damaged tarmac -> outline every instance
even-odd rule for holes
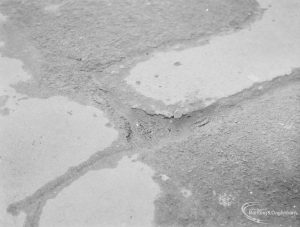
[[[57,0],[36,1],[0,0],[0,13],[1,66],[0,77],[0,111],[1,201],[0,226],[50,227],[55,226],[235,226],[299,226],[300,188],[300,73],[299,69],[300,5],[296,0],[281,1],[265,0],[156,1],[152,0],[79,1]],[[251,213],[248,207],[270,211],[270,215]]]

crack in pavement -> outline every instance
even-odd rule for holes
[[[300,81],[300,69],[296,69],[289,75],[285,75],[266,82],[258,83],[247,89],[229,97],[223,98],[213,105],[201,110],[194,111],[184,115],[178,119],[174,119],[174,117],[166,117],[160,114],[148,114],[146,111],[135,108],[132,109],[133,112],[141,112],[143,116],[147,116],[149,121],[153,120],[153,118],[158,118],[169,123],[171,119],[173,121],[169,124],[173,125],[177,122],[183,122],[183,127],[181,128],[181,132],[170,139],[170,134],[164,138],[160,138],[159,142],[155,139],[155,143],[149,143],[149,146],[145,148],[144,143],[145,138],[142,132],[135,130],[133,124],[136,124],[136,121],[131,121],[132,117],[127,117],[130,131],[125,137],[130,137],[130,140],[126,139],[126,142],[120,146],[120,139],[114,142],[113,145],[92,155],[89,159],[76,166],[69,168],[64,174],[49,182],[37,190],[36,192],[20,201],[10,204],[6,211],[16,216],[22,211],[27,214],[26,222],[25,226],[33,227],[37,227],[42,210],[48,199],[54,199],[59,193],[59,192],[84,175],[100,162],[116,157],[113,166],[108,167],[105,162],[99,165],[103,168],[113,168],[120,156],[124,155],[124,153],[141,153],[142,150],[149,149],[154,150],[164,146],[172,141],[184,140],[192,133],[191,127],[199,128],[213,121],[213,115],[217,115],[224,112],[224,110],[229,109],[238,104],[247,100],[259,97],[273,89]],[[144,131],[151,130],[151,124],[147,129],[147,124],[145,124],[146,128],[143,129]],[[135,139],[139,137],[142,139],[143,143],[141,143]],[[183,137],[183,132],[187,134]],[[204,116],[209,116],[209,118]]]

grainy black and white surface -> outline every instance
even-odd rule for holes
[[[137,92],[125,82],[131,70],[141,62],[149,60],[156,52],[179,51],[209,44],[214,37],[229,36],[248,29],[263,20],[267,9],[261,7],[261,2],[269,2],[271,7],[272,0],[111,0],[0,0],[1,23],[0,30],[1,50],[0,67],[0,178],[0,226],[50,227],[139,226],[292,226],[300,226],[300,72],[298,63],[284,73],[265,80],[255,81],[238,92],[211,100],[211,104],[204,106],[202,101],[189,102],[188,107],[182,103],[169,105]],[[278,211],[293,211],[293,216],[260,215],[251,220],[240,209],[247,202],[259,202],[259,208]],[[279,31],[274,30],[274,38],[286,48],[285,55],[269,57],[284,59],[289,66],[289,50]],[[300,6],[293,0],[288,0],[291,18],[300,18],[295,9]],[[184,62],[174,62],[174,68],[180,68]],[[135,81],[136,85],[143,86],[144,81]],[[300,44],[295,41],[295,54]],[[268,224],[260,224],[258,220],[262,220]],[[153,75],[156,79],[162,75]]]

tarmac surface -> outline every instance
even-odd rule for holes
[[[300,6],[297,0],[274,1],[270,0],[171,0],[75,0],[0,0],[0,145],[0,226],[50,227],[55,226],[190,226],[275,226],[300,226],[300,83],[299,32]]]

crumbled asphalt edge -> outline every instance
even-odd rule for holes
[[[47,14],[43,13],[41,9],[46,2],[35,1],[25,2],[16,0],[14,1],[4,1],[1,5],[5,13],[11,16],[10,20],[4,26],[9,38],[5,40],[7,48],[5,50],[8,56],[21,58],[25,63],[29,65],[28,56],[23,56],[19,53],[15,56],[16,52],[25,47],[15,45],[24,45],[33,52],[36,47],[44,53],[38,59],[48,63],[42,65],[40,71],[44,74],[39,77],[40,72],[33,72],[36,81],[32,81],[36,84],[21,83],[17,86],[18,91],[40,97],[49,97],[53,95],[61,95],[69,97],[73,100],[87,104],[85,100],[90,100],[88,104],[95,105],[106,111],[109,118],[118,125],[124,118],[119,117],[127,115],[122,113],[118,116],[117,110],[128,109],[125,103],[121,104],[118,92],[114,95],[117,99],[115,106],[110,103],[113,95],[112,89],[110,89],[110,95],[107,95],[108,90],[100,87],[103,86],[94,80],[95,74],[101,73],[101,77],[106,77],[105,69],[113,65],[118,65],[124,62],[127,58],[131,58],[136,55],[138,56],[144,53],[148,54],[155,49],[185,41],[190,43],[200,37],[204,37],[233,29],[241,29],[243,24],[248,24],[258,17],[254,12],[258,11],[258,4],[253,0],[230,0],[234,8],[227,7],[226,3],[222,10],[226,13],[226,18],[221,20],[217,19],[213,14],[208,17],[209,21],[204,24],[204,29],[198,31],[196,26],[191,32],[179,32],[175,34],[172,28],[173,23],[166,25],[171,26],[169,29],[163,28],[163,32],[171,30],[171,36],[168,34],[166,38],[161,40],[154,39],[155,43],[148,43],[154,40],[150,38],[145,41],[141,40],[141,46],[137,45],[126,47],[122,56],[114,53],[114,47],[110,47],[106,50],[98,49],[101,58],[98,57],[95,48],[103,48],[97,44],[94,49],[89,49],[88,54],[85,49],[76,46],[65,47],[64,34],[60,36],[61,30],[68,32],[74,32],[73,29],[68,28],[68,24],[78,23],[78,17],[71,14],[75,18],[61,18],[67,24],[62,24],[56,19],[51,17],[47,18]],[[189,8],[189,5],[199,5],[199,8],[205,8],[201,1],[192,1],[183,6]],[[47,46],[48,40],[43,40],[44,36],[50,40],[49,43],[57,41],[58,43],[49,50]],[[122,12],[129,3],[125,1],[119,1]],[[96,23],[96,29],[106,29],[106,22],[104,26]],[[71,8],[73,3],[65,1],[60,2]],[[96,59],[89,59],[80,55],[87,55],[96,56]],[[67,52],[79,49],[77,55]],[[163,10],[164,6],[157,3],[160,10]],[[82,8],[90,8],[89,3]],[[42,22],[50,23],[44,28],[45,26]],[[160,27],[156,28],[150,28],[158,30],[160,34]],[[61,48],[65,51],[59,50],[57,54],[57,48]],[[128,123],[124,122],[125,128],[127,128]],[[172,5],[176,5],[176,1],[172,1]],[[199,23],[195,18],[193,23]],[[125,38],[120,38],[126,40],[127,26],[126,30]],[[235,13],[238,9],[242,13]],[[166,17],[173,17],[169,13]],[[206,13],[200,16],[205,18]],[[32,46],[31,42],[34,43],[33,48],[29,48]],[[118,43],[118,48],[123,49]],[[179,6],[180,12],[183,7]],[[138,9],[137,15],[141,14]],[[39,21],[34,21],[37,17]],[[187,24],[182,24],[183,28]],[[35,67],[30,67],[31,71]],[[126,22],[130,24],[135,22]],[[100,11],[103,10],[101,5]],[[42,42],[38,43],[41,38]],[[94,42],[89,45],[93,46]],[[110,55],[112,50],[113,56]],[[144,34],[140,34],[144,38]]]
[[[249,100],[255,99],[271,91],[290,84],[300,83],[300,70],[296,70],[293,74],[276,78],[271,81],[256,84],[252,87],[230,97],[220,100],[220,103],[215,104],[203,110],[199,110],[183,116],[179,119],[169,118],[158,115],[149,115],[142,110],[134,110],[133,116],[137,116],[136,112],[141,116],[144,121],[142,129],[135,129],[131,130],[131,135],[137,142],[135,143],[123,144],[123,146],[119,147],[120,144],[116,144],[102,151],[97,152],[86,161],[77,166],[70,168],[66,173],[43,186],[30,196],[18,202],[11,204],[8,208],[8,212],[13,215],[17,215],[22,211],[28,214],[25,226],[33,227],[37,227],[42,208],[41,204],[45,204],[48,199],[53,199],[66,187],[89,171],[100,161],[101,168],[112,168],[116,166],[119,159],[126,152],[125,148],[130,153],[138,152],[144,154],[158,150],[173,143],[178,143],[183,142],[196,131],[201,130],[201,127],[209,123],[215,117],[227,111],[231,111],[234,107],[242,102]],[[161,122],[165,121],[171,127],[175,129],[181,128],[177,135],[171,134],[174,139],[170,139],[171,136],[166,136],[166,140],[157,142],[157,138],[149,137],[149,132],[154,132],[154,136],[162,127],[156,128],[157,124],[153,124],[153,116]],[[145,116],[149,116],[150,122],[145,123]],[[147,140],[150,143],[146,143],[139,144],[139,142]],[[106,160],[110,164],[105,165]],[[114,158],[114,163],[110,160]],[[142,157],[141,161],[145,161]]]
[[[174,45],[178,42],[191,42],[203,36],[209,36],[210,34],[223,31],[222,28],[219,30],[211,31],[206,34],[193,34],[189,37],[175,40],[168,40],[158,45],[150,45],[144,50],[138,50],[126,56],[117,57],[116,59],[98,63],[96,59],[89,61],[79,56],[67,56],[59,61],[64,61],[68,59],[81,67],[75,69],[82,73],[92,73],[82,80],[81,74],[68,75],[60,66],[54,70],[49,70],[51,76],[57,74],[52,79],[47,76],[39,78],[36,88],[36,93],[31,95],[48,97],[54,94],[67,96],[79,102],[85,104],[85,99],[91,100],[89,104],[94,105],[100,109],[104,109],[121,133],[120,137],[134,145],[134,148],[142,146],[145,147],[145,141],[147,141],[146,146],[148,149],[159,142],[162,146],[161,138],[156,135],[160,133],[166,138],[173,136],[184,140],[186,134],[181,132],[186,128],[189,132],[190,122],[197,128],[209,123],[212,112],[218,109],[223,105],[231,109],[234,105],[234,99],[241,100],[246,97],[240,98],[233,96],[229,99],[225,99],[217,104],[212,105],[204,110],[196,111],[190,114],[186,114],[179,119],[151,114],[137,108],[132,109],[121,103],[114,93],[104,88],[93,80],[93,73],[104,72],[106,68],[123,63],[127,58],[149,52],[149,48],[155,49],[170,45]],[[44,200],[47,188],[45,185],[44,190],[39,190],[32,196],[28,196],[32,199],[25,199],[17,205],[12,204],[8,209],[13,213],[25,210],[31,211],[25,207],[40,207]],[[83,174],[88,171],[89,165],[94,165],[87,161],[85,163],[71,169],[57,181],[50,182],[50,187],[54,191],[59,188],[59,181],[66,182],[65,186]],[[21,9],[19,1],[11,1],[7,4],[16,4],[14,10],[19,11],[18,17],[25,16]],[[31,221],[27,225],[31,227],[39,224],[36,222],[38,214],[28,217]],[[240,24],[246,23],[250,20],[247,16],[245,21],[238,21],[230,25],[240,30]],[[95,161],[104,159],[100,154],[106,151],[100,151],[91,159],[96,158]],[[32,84],[28,85],[24,84],[23,93],[29,93],[28,90]],[[111,153],[125,152],[123,149],[109,149]],[[28,33],[21,22],[25,36],[20,35],[22,42],[26,40],[22,40]],[[26,6],[32,11],[31,7],[35,8],[38,13],[40,9],[33,4]],[[7,41],[9,49],[16,49],[9,45],[16,43]],[[16,32],[21,27],[12,28],[12,34]],[[15,58],[14,52],[6,52]],[[81,94],[84,98],[77,97],[75,93]],[[22,85],[17,87],[22,92]],[[75,173],[76,177],[68,180]],[[39,213],[41,208],[34,210]],[[249,91],[249,97],[254,94]],[[165,129],[171,133],[164,133]],[[22,56],[17,56],[25,61]],[[30,21],[35,15],[31,15]],[[225,30],[230,28],[225,26]],[[166,139],[166,143],[171,142]],[[124,145],[125,150],[128,145]],[[142,116],[139,118],[134,118],[138,116]],[[35,198],[44,198],[39,200]],[[196,120],[194,123],[192,119]]]
[[[125,122],[125,131],[127,131],[127,137],[126,135],[127,140],[129,139],[128,135],[130,135],[131,138],[132,131],[128,122],[126,120]],[[32,218],[33,216],[35,220],[36,219],[36,215],[30,215],[28,218],[26,226],[28,225],[29,226],[33,226],[33,225],[38,222],[36,222],[32,220]],[[107,91],[103,89],[98,88],[96,88],[96,90],[98,89],[98,91],[102,92],[107,93]],[[40,209],[35,209],[39,212],[37,213],[40,213]],[[35,204],[38,204],[38,208],[39,207],[41,202]],[[144,137],[147,133],[142,133]],[[150,135],[146,136],[149,140],[149,136]],[[99,102],[95,101],[96,103],[100,104]],[[145,129],[144,129],[141,131],[145,132]],[[111,63],[116,63],[117,61],[113,62]],[[9,210],[13,210],[11,209],[9,208]],[[106,65],[111,65],[109,64],[108,64]],[[142,124],[141,124],[139,125],[144,125]],[[12,205],[11,207],[13,207]],[[129,130],[129,133],[128,132]]]
[[[292,97],[299,102],[300,70],[295,70],[292,74],[277,78],[270,82],[260,83],[238,94],[223,100],[217,105],[211,108],[212,114],[208,114],[213,124],[204,129],[190,128],[200,133],[195,133],[183,142],[170,143],[158,150],[152,150],[140,157],[142,161],[156,169],[157,173],[155,179],[161,186],[163,192],[155,202],[156,208],[155,218],[159,226],[260,226],[250,222],[240,213],[240,207],[248,200],[257,200],[265,204],[267,208],[277,210],[294,209],[291,205],[300,206],[300,168],[299,164],[300,158],[299,152],[300,141],[295,134],[299,133],[300,115],[294,110],[293,114],[297,113],[290,122],[284,123],[294,123],[296,128],[282,137],[285,142],[273,142],[279,145],[285,144],[289,148],[287,153],[276,159],[276,154],[282,147],[266,152],[251,141],[252,128],[248,126],[244,130],[243,135],[236,135],[237,137],[242,136],[250,139],[241,151],[239,145],[226,141],[226,135],[230,135],[232,127],[240,123],[234,118],[235,113],[259,100],[263,97],[271,97],[282,89],[294,86],[293,93],[285,94],[288,99]],[[234,206],[224,208],[218,204],[218,198],[213,193],[213,189],[218,193],[231,189],[236,200]],[[300,222],[298,215],[298,220],[294,218],[278,220],[265,226],[298,226]],[[186,199],[180,193],[180,188],[187,186],[196,195]],[[281,166],[286,162],[279,160],[289,154],[291,166]],[[165,182],[161,179],[160,174],[166,174],[172,179]],[[227,123],[223,127],[217,124],[219,119]],[[224,156],[226,160],[223,164],[217,164]],[[260,130],[265,136],[273,133]],[[295,108],[299,110],[299,103],[294,101]],[[276,129],[276,124],[272,123],[269,128]],[[253,197],[248,195],[249,191],[254,191]],[[238,173],[231,173],[235,169],[242,171]],[[252,151],[255,146],[260,152]],[[254,129],[261,126],[252,125]],[[250,179],[243,179],[246,175]],[[281,108],[281,114],[285,111]],[[285,117],[279,117],[279,121]],[[260,111],[264,113],[264,109]]]
[[[61,1],[65,6],[65,13],[69,13],[71,17],[52,17],[41,10],[43,3],[32,1],[22,5],[21,1],[3,1],[2,7],[4,11],[11,16],[12,23],[6,25],[6,32],[19,33],[21,37],[12,37],[21,42],[28,40],[42,52],[41,58],[48,63],[42,67],[43,75],[39,78],[40,94],[50,89],[56,93],[66,93],[71,96],[79,92],[85,93],[84,89],[89,88],[86,84],[96,74],[100,77],[113,76],[104,71],[111,66],[120,64],[132,57],[150,53],[155,49],[173,45],[180,42],[189,42],[221,32],[236,29],[241,29],[241,25],[250,23],[258,17],[252,13],[257,11],[257,5],[254,0],[229,0],[227,5],[222,1],[211,4],[219,4],[224,7],[220,9],[211,8],[209,12],[205,11],[197,14],[190,6],[198,6],[198,10],[209,7],[210,1],[206,7],[205,1],[189,0],[183,7],[180,1],[162,1],[172,5],[170,9],[163,11],[165,7],[163,3],[157,2],[158,12],[148,11],[158,16],[152,20],[163,20],[152,24],[150,19],[145,21],[139,8],[143,6],[130,6],[130,1],[116,1],[120,6],[112,11],[102,5],[75,2]],[[85,22],[78,19],[85,19],[76,14],[71,12],[73,5],[82,4],[83,11],[91,10],[92,6],[99,12],[94,16],[99,17],[99,22],[93,19],[88,26],[80,27]],[[115,15],[121,35],[112,36],[106,23],[102,21],[106,16],[109,18]],[[79,37],[85,35],[91,36],[91,43],[85,44],[75,39],[68,43],[64,40],[71,37]],[[124,16],[135,15],[141,16],[141,21],[128,20],[122,21]],[[144,32],[136,31],[136,27],[141,27],[140,22],[144,22],[143,29],[151,29]],[[225,18],[217,18],[214,13],[225,14]],[[81,31],[91,26],[91,34]],[[194,16],[186,21],[181,16],[189,17],[188,13]],[[7,41],[10,50],[14,50],[14,45],[9,45],[10,40]],[[93,39],[99,39],[103,44],[99,44]],[[131,12],[126,12],[126,9],[132,7]],[[89,19],[94,15],[84,15]],[[176,20],[175,16],[180,16],[180,21]],[[185,16],[184,7],[188,10]],[[27,42],[25,46],[33,45]],[[135,35],[139,38],[136,43]],[[141,1],[136,4],[145,3]],[[80,61],[71,59],[82,59]],[[154,34],[150,33],[153,29]],[[165,18],[161,19],[163,14]],[[189,29],[192,31],[184,31]]]

